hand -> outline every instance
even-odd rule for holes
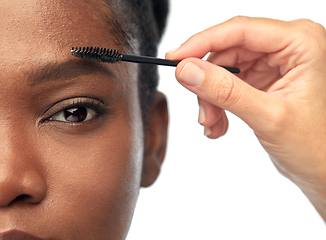
[[[185,87],[198,96],[200,108],[199,121],[205,128],[205,134],[211,138],[216,138],[226,133],[228,126],[227,118],[224,111],[228,110],[244,120],[253,130],[262,145],[269,154],[271,159],[279,172],[297,184],[315,206],[326,221],[326,66],[326,33],[324,28],[320,25],[308,20],[298,20],[290,22],[284,22],[275,20],[241,17],[237,17],[226,22],[206,30],[193,36],[178,49],[167,53],[166,58],[176,60],[185,59],[176,67],[176,78]],[[241,74],[235,75],[216,65],[234,66],[240,68]],[[206,61],[200,60],[209,52],[211,53]]]

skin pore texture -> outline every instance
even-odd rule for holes
[[[124,48],[110,32],[102,4],[97,1],[63,0],[37,1],[3,0],[0,4],[0,39],[2,47],[0,51],[0,79],[1,83],[0,100],[0,147],[1,151],[0,168],[0,238],[4,232],[18,230],[43,238],[52,239],[125,239],[127,234],[141,185],[148,186],[155,181],[164,157],[166,140],[167,116],[166,102],[163,94],[157,93],[150,111],[151,120],[144,131],[138,92],[138,64],[123,63],[111,65],[86,61],[72,57],[70,51],[73,46],[93,46],[117,49],[123,52]]]

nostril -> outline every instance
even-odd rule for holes
[[[27,202],[29,203],[31,198],[32,197],[26,194],[23,194],[18,196],[13,200],[12,200],[10,204],[8,205],[10,205],[20,202]]]
[[[14,199],[13,202],[18,201],[29,201],[27,200],[31,197],[30,196],[26,194],[23,194],[19,196]]]

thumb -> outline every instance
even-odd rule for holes
[[[225,69],[203,60],[194,58],[189,58],[178,64],[176,71],[176,78],[182,85],[194,93],[199,97],[221,108],[229,111],[236,115],[246,122],[255,132],[266,131],[266,126],[272,126],[273,120],[282,110],[281,98],[274,95],[268,94],[251,86],[226,70]]]

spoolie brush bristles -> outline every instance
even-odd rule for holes
[[[81,47],[77,48],[72,48],[71,52],[73,56],[85,59],[90,60],[107,63],[115,63],[121,61],[137,63],[150,64],[162,65],[169,66],[177,66],[180,61],[175,61],[147,56],[139,56],[123,54],[120,54],[118,50],[114,50],[110,49],[95,47]],[[235,74],[241,73],[239,69],[234,67],[230,67],[220,66]]]
[[[71,53],[74,56],[84,59],[86,59],[99,62],[111,63],[115,63],[120,61],[121,55],[118,50],[109,49],[96,47],[90,47],[80,47],[72,48]]]

